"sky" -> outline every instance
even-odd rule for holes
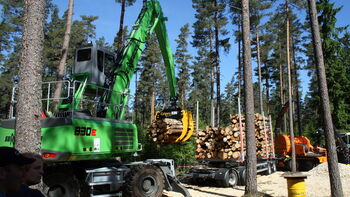
[[[105,37],[107,43],[112,43],[119,27],[120,11],[120,4],[115,2],[115,0],[74,0],[74,14],[73,19],[79,19],[81,15],[91,15],[99,17],[95,23],[96,27],[96,38]],[[177,39],[180,32],[180,28],[187,23],[189,23],[191,27],[195,20],[195,11],[192,7],[192,0],[159,0],[163,11],[164,16],[168,18],[166,25],[171,47],[175,54],[176,44],[175,39]],[[237,70],[237,45],[232,41],[235,39],[230,32],[231,40],[230,38],[231,46],[230,52],[226,54],[222,51],[220,52],[221,80],[221,92],[223,92],[225,86],[229,81]],[[343,8],[337,16],[338,18],[337,26],[345,26],[350,24],[350,4],[349,0],[334,0],[331,2],[335,2],[336,7],[343,6]],[[142,6],[142,0],[136,0],[136,3],[130,7],[126,7],[125,18],[125,25],[128,25],[129,30],[136,20]],[[300,77],[303,89],[303,97],[306,94],[309,80],[305,71],[300,72]],[[68,6],[68,0],[53,0],[53,3],[57,4],[60,10],[61,16]],[[192,56],[196,56],[196,50],[190,47],[188,48]],[[257,66],[254,59],[253,59],[253,67]],[[131,85],[131,91],[134,91],[133,82]],[[227,28],[232,32],[232,25]],[[297,15],[304,15],[306,14],[301,12]],[[254,81],[257,79],[254,76]]]

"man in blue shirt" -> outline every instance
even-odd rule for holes
[[[36,160],[34,159],[25,157],[21,154],[15,149],[10,147],[0,147],[0,197],[4,197],[6,192],[7,193],[13,193],[18,191],[22,182],[24,174],[24,170],[23,165],[32,163]]]
[[[36,160],[32,163],[24,166],[25,172],[22,181],[23,184],[20,187],[19,191],[15,193],[11,194],[7,194],[7,196],[5,197],[44,197],[44,196],[39,190],[30,188],[28,187],[40,183],[42,175],[43,175],[43,161],[42,157],[38,154],[32,153],[23,153],[23,156],[29,158],[35,159]]]

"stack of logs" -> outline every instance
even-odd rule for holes
[[[196,142],[196,159],[214,158],[223,159],[238,159],[241,155],[241,150],[243,146],[243,153],[245,150],[245,119],[243,115],[241,116],[242,126],[242,138],[243,140],[241,145],[241,136],[239,119],[239,115],[234,115],[230,117],[231,125],[224,128],[220,128],[208,127],[204,130],[198,132]],[[269,120],[265,117],[259,114],[255,114],[255,125],[256,147],[257,156],[261,158],[270,155],[272,151],[271,134],[269,124]],[[265,123],[265,131],[264,128],[264,121]]]
[[[181,121],[182,120],[179,120],[166,118],[164,119],[154,120],[148,128],[148,135],[151,137],[152,141],[156,142],[159,144],[163,144],[174,143],[176,140],[181,134],[183,130],[183,125]]]

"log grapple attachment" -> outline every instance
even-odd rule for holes
[[[156,112],[155,118],[151,125],[148,127],[149,134],[152,140],[160,144],[168,144],[173,143],[184,142],[188,140],[192,136],[194,128],[194,124],[191,111],[183,110],[179,108],[169,108],[161,111]]]

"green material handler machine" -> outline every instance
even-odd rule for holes
[[[42,115],[41,124],[42,145],[41,149],[45,164],[45,173],[43,179],[46,195],[51,196],[62,196],[66,197],[85,196],[130,196],[134,197],[153,196],[162,196],[163,189],[177,191],[186,196],[190,196],[186,189],[180,185],[175,176],[174,163],[172,159],[150,159],[145,161],[126,163],[121,162],[116,158],[139,151],[142,147],[138,142],[138,135],[136,125],[126,120],[126,116],[130,82],[145,44],[155,31],[156,33],[164,61],[170,92],[170,106],[163,110],[165,115],[156,118],[172,118],[182,121],[191,119],[191,113],[176,106],[177,95],[174,63],[165,25],[165,18],[157,0],[144,1],[143,7],[134,26],[127,43],[117,56],[106,50],[96,46],[88,46],[76,49],[75,54],[75,63],[72,70],[72,79],[60,82],[44,82],[43,90],[47,91],[47,96],[43,96],[43,106],[47,106]],[[15,117],[0,121],[0,146],[14,146],[15,126]],[[60,98],[52,98],[50,93],[56,83],[63,83],[64,95]],[[192,133],[194,123],[184,122],[183,134]],[[60,102],[53,114],[47,115],[51,104]]]

